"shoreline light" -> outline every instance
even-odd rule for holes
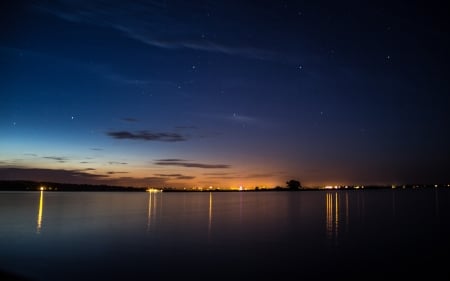
[[[159,189],[153,188],[149,188],[145,191],[153,193],[158,192],[162,192],[164,191]]]

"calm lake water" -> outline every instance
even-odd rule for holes
[[[28,280],[173,280],[177,278],[201,280],[322,280],[326,279],[349,280],[377,280],[395,277],[424,277],[435,280],[449,280],[450,244],[450,187],[424,189],[278,192],[215,192],[169,193],[87,192],[0,192],[0,271],[18,274]]]

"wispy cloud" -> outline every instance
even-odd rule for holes
[[[150,35],[131,28],[120,25],[110,25],[115,29],[122,32],[128,37],[136,40],[149,46],[166,49],[188,49],[230,55],[234,55],[250,59],[274,61],[278,61],[279,56],[274,53],[269,51],[251,47],[240,47],[221,44],[208,40],[189,40],[183,41],[174,39],[172,40],[165,40],[154,38]]]
[[[127,37],[149,46],[168,50],[185,49],[222,54],[233,56],[237,56],[249,59],[272,61],[290,61],[279,54],[265,49],[258,48],[251,46],[239,46],[216,42],[210,39],[202,38],[199,36],[205,28],[199,26],[197,22],[193,21],[191,17],[173,17],[168,13],[165,5],[159,5],[149,2],[128,2],[125,10],[122,5],[110,1],[107,5],[101,1],[96,0],[84,2],[76,1],[57,1],[35,4],[37,10],[57,17],[66,21],[78,23],[89,24],[113,29]],[[160,32],[164,29],[164,33]],[[169,26],[173,28],[166,28]]]
[[[196,178],[193,176],[188,176],[180,174],[155,174],[155,176],[166,178],[174,179],[179,180],[190,180]]]
[[[147,131],[139,131],[135,132],[123,131],[114,131],[112,132],[107,132],[107,135],[113,138],[118,139],[142,140],[147,141],[156,141],[171,142],[186,141],[185,137],[177,133],[154,133]]]
[[[208,176],[224,176],[232,174],[233,173],[220,172],[217,172],[213,173],[203,173],[203,175]]]
[[[97,169],[93,168],[87,168],[83,169],[83,171],[94,171]]]
[[[209,179],[231,179],[236,178],[236,174],[234,173],[219,172],[215,173],[203,173],[204,176]]]
[[[111,165],[126,165],[129,163],[125,162],[121,162],[113,161],[109,161],[108,164]]]
[[[266,173],[258,173],[254,174],[250,174],[245,177],[249,178],[270,178],[275,176],[274,174]]]
[[[137,122],[138,122],[138,119],[134,118],[129,117],[125,118],[122,118],[123,121],[132,123]]]
[[[197,129],[197,127],[195,126],[176,126],[175,129]]]
[[[180,176],[175,178],[178,180],[188,180],[195,179],[195,177],[193,176]]]
[[[155,79],[149,79],[145,77],[136,78],[122,74],[121,72],[115,69],[110,66],[101,64],[90,64],[86,65],[87,69],[91,72],[105,79],[124,85],[143,87],[154,85],[153,86],[157,85],[158,87],[174,88],[178,85],[171,81]]]
[[[64,157],[52,156],[46,156],[42,158],[47,159],[54,160],[60,163],[64,163],[67,162],[68,158]]]
[[[156,165],[169,166],[178,166],[192,168],[216,169],[219,169],[230,168],[230,165],[224,164],[207,164],[203,163],[189,162],[185,160],[181,159],[159,159],[161,160],[156,160],[155,163]]]
[[[155,176],[162,177],[178,177],[183,175],[181,174],[155,174]]]

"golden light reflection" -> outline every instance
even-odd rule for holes
[[[209,208],[208,225],[208,237],[210,240],[211,235],[212,219],[212,213],[213,201],[212,192],[210,192],[209,201]]]
[[[37,220],[36,233],[39,234],[40,234],[42,227],[43,208],[43,190],[41,190],[40,193],[39,205],[38,212]]]
[[[335,193],[335,218],[334,225],[336,237],[337,237],[338,233],[339,221],[339,204],[338,193]]]
[[[345,231],[348,232],[349,218],[349,207],[348,192],[346,192],[345,195]]]
[[[150,231],[151,224],[156,212],[157,202],[157,195],[159,192],[160,191],[148,190],[147,190],[149,193],[148,210],[147,219],[147,231]]]
[[[325,197],[326,205],[326,235],[328,240],[332,241],[336,244],[338,243],[338,239],[340,228],[340,223],[345,222],[345,232],[349,231],[348,230],[349,218],[349,202],[348,195],[347,191],[342,199],[339,192],[328,192]],[[343,217],[340,216],[340,212],[343,207],[344,215]],[[341,200],[345,200],[342,203]]]
[[[333,200],[332,202],[333,195],[329,193],[326,193],[326,231],[327,239],[331,239],[333,235]]]

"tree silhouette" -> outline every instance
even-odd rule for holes
[[[302,187],[300,181],[295,180],[291,179],[293,180],[290,180],[286,182],[287,186],[290,190],[297,190],[301,188]]]

